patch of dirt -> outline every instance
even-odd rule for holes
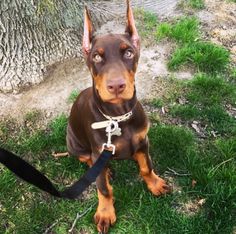
[[[236,226],[234,226],[233,229],[233,234],[236,234]]]
[[[184,214],[188,216],[192,216],[199,212],[202,207],[206,201],[205,199],[197,199],[193,200],[190,200],[184,203],[179,203],[176,208],[176,210],[180,213]]]
[[[192,216],[198,213],[203,207],[206,201],[206,199],[202,198],[196,198],[196,199],[184,201],[179,201],[179,199],[173,201],[173,206],[176,210],[177,212],[188,216]],[[183,173],[179,173],[170,168],[164,173],[164,177],[172,189],[172,193],[175,194],[173,193],[181,194],[182,192],[182,187],[177,183],[176,176],[190,176],[190,174]],[[193,180],[192,183],[192,187],[194,187],[196,182],[196,181]]]
[[[171,187],[172,193],[176,193],[181,194],[182,192],[182,186],[181,188],[177,182],[176,178],[172,176],[165,172],[164,177],[164,178],[167,182],[170,187]]]
[[[200,20],[202,22],[203,28],[206,34],[205,36],[218,45],[222,45],[228,48],[231,53],[231,56],[233,63],[236,63],[236,8],[236,4],[232,2],[219,0],[205,0],[206,9],[198,11],[197,16]]]
[[[80,60],[76,59],[72,59],[65,62],[61,64],[56,65],[54,69],[52,67],[47,79],[42,83],[18,94],[6,94],[0,93],[0,102],[1,116],[10,116],[14,117],[19,118],[23,117],[27,112],[34,110],[41,110],[45,113],[48,118],[53,117],[63,112],[68,112],[70,108],[67,100],[71,92],[76,89],[78,90],[82,90],[91,84],[90,78],[88,70],[84,64]]]

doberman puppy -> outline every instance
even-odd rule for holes
[[[93,86],[81,92],[72,107],[67,130],[67,144],[69,153],[78,157],[79,161],[86,162],[90,167],[97,160],[102,150],[102,144],[108,140],[104,129],[94,129],[90,126],[94,123],[106,120],[110,118],[115,119],[123,119],[119,123],[122,133],[120,136],[112,136],[112,143],[116,148],[113,159],[131,159],[136,160],[140,168],[140,173],[146,183],[149,190],[156,196],[167,193],[169,189],[164,180],[157,176],[154,172],[149,154],[148,138],[147,135],[149,124],[148,120],[141,105],[136,98],[135,81],[135,74],[139,58],[140,50],[140,40],[135,25],[132,11],[129,1],[127,0],[127,26],[124,34],[111,34],[99,36],[94,36],[91,19],[87,7],[85,10],[84,23],[83,50],[87,65],[91,73],[93,82]],[[109,169],[105,168],[97,178],[96,182],[99,202],[94,218],[98,232],[107,233],[110,225],[114,224],[116,220],[116,216],[113,201],[113,196],[112,187],[109,182]],[[128,112],[130,117],[126,118]]]

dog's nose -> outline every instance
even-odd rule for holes
[[[107,90],[112,94],[116,94],[116,95],[121,93],[125,90],[126,86],[125,80],[123,79],[112,79],[114,80],[109,80],[107,83]]]

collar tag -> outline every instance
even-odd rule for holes
[[[95,122],[91,125],[92,129],[100,129],[105,128],[110,124],[110,120],[106,120],[106,121]]]

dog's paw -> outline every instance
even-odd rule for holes
[[[108,232],[110,225],[113,225],[116,221],[116,216],[114,207],[113,205],[109,207],[98,207],[98,208],[94,216],[94,220],[96,225],[97,225],[97,229],[99,233],[103,233],[104,234]]]
[[[163,179],[158,176],[152,171],[150,174],[150,175],[144,177],[144,179],[147,184],[148,189],[154,194],[152,195],[158,196],[171,192],[171,189]]]

